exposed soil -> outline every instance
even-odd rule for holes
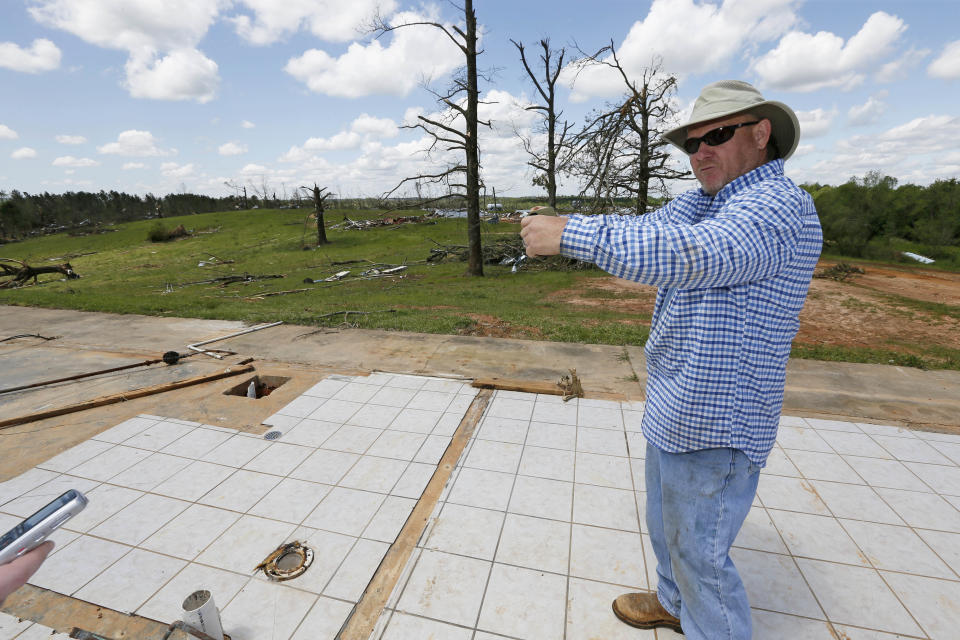
[[[868,347],[908,353],[921,353],[929,348],[943,347],[960,350],[960,319],[956,318],[960,300],[960,274],[903,266],[858,264],[866,272],[839,283],[835,280],[815,278],[800,318],[801,325],[794,344],[803,346]],[[600,306],[649,319],[655,300],[656,288],[612,278],[596,278],[579,286],[554,293],[553,299],[572,305],[591,307]],[[943,304],[954,307],[952,316],[910,304],[910,300]],[[821,261],[817,270],[835,265],[834,261]]]
[[[471,325],[458,331],[459,335],[484,337],[513,338],[542,339],[543,335],[542,331],[536,327],[521,325],[514,325],[500,319],[495,316],[470,313],[472,314],[464,314],[472,320]]]

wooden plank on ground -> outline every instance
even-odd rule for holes
[[[59,408],[16,417],[0,421],[0,429],[84,410],[103,406],[207,382],[254,371],[254,367],[249,365],[241,367],[229,367],[223,371],[217,373],[198,376],[169,383],[161,384],[93,399]]]
[[[370,582],[364,594],[338,636],[336,640],[368,640],[388,600],[423,532],[445,486],[492,396],[492,390],[481,390],[466,412],[436,470],[395,541],[391,546]]]

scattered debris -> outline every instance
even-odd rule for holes
[[[584,394],[580,379],[577,375],[576,369],[569,369],[569,375],[562,376],[556,385],[563,391],[562,401],[566,402],[573,398],[582,398]]]
[[[60,273],[66,275],[66,279],[77,279],[81,277],[74,272],[70,263],[66,262],[56,265],[33,267],[23,262],[8,258],[0,258],[0,278],[10,278],[0,282],[0,289],[22,287],[29,279],[33,279],[34,284],[39,284],[37,275],[48,273]]]
[[[902,255],[910,258],[924,264],[931,264],[935,262],[935,260],[912,252],[902,252]]]
[[[246,297],[243,299],[249,301],[262,300],[262,298],[306,292],[312,290],[308,288],[300,288],[302,289],[284,290],[282,291],[266,292]]]
[[[842,283],[855,275],[863,275],[865,272],[862,268],[842,262],[833,266],[822,269],[815,273],[813,277],[823,279],[831,279]]]
[[[344,310],[333,312],[317,316],[318,320],[343,314],[343,319],[341,324],[355,327],[355,324],[351,324],[347,321],[347,317],[352,314],[355,315],[366,315],[384,313],[396,313],[397,309],[389,309],[385,310],[365,311]]]
[[[172,293],[176,287],[183,287],[200,284],[209,284],[218,283],[221,288],[231,284],[251,282],[268,279],[279,279],[287,276],[284,274],[273,274],[253,275],[244,273],[243,275],[235,275],[225,276],[198,281],[194,281],[182,283],[165,283],[165,287],[162,293]]]
[[[213,255],[208,255],[210,256],[206,260],[202,260],[198,263],[198,267],[215,266],[230,264],[232,264],[236,261],[232,260],[225,260]]]
[[[345,217],[343,222],[330,226],[329,229],[352,230],[366,230],[381,227],[391,227],[398,228],[403,225],[408,224],[436,224],[435,217],[445,217],[434,213],[415,216],[384,216],[376,219],[358,220],[352,220]]]
[[[58,257],[48,258],[48,261],[53,262],[72,259],[85,256],[94,255],[99,252],[94,251],[89,252],[73,253]]]
[[[550,270],[569,271],[595,268],[592,264],[561,256],[553,256],[528,259],[520,235],[510,233],[493,242],[485,242],[482,247],[483,263],[506,266],[513,265],[512,271],[516,273],[521,267],[531,271],[542,270]],[[433,240],[438,247],[431,249],[426,261],[432,263],[441,263],[451,261],[467,261],[469,257],[469,248],[465,245],[442,245]]]
[[[35,337],[47,341],[54,340],[60,338],[61,336],[46,337],[39,334],[18,334],[6,338],[0,339],[0,342],[3,342],[16,339],[27,337]]]
[[[283,324],[283,320],[275,322],[256,326],[221,337],[195,343],[187,345],[188,349],[200,353],[211,356],[218,359],[222,359],[222,356],[217,355],[208,350],[201,349],[200,346],[251,333]]]
[[[275,581],[283,581],[295,578],[303,574],[313,562],[314,551],[297,540],[289,543],[281,544],[260,563],[255,567],[254,571],[262,570],[269,579]]]

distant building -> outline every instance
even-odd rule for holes
[[[502,211],[503,209],[503,205],[498,203],[491,203],[486,206],[487,211]]]

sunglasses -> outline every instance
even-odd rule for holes
[[[732,125],[722,126],[711,130],[699,137],[691,137],[686,139],[682,145],[685,150],[690,156],[697,152],[700,146],[701,142],[705,143],[709,146],[718,146],[724,144],[734,137],[735,132],[738,128],[757,124],[761,121],[753,121]]]

